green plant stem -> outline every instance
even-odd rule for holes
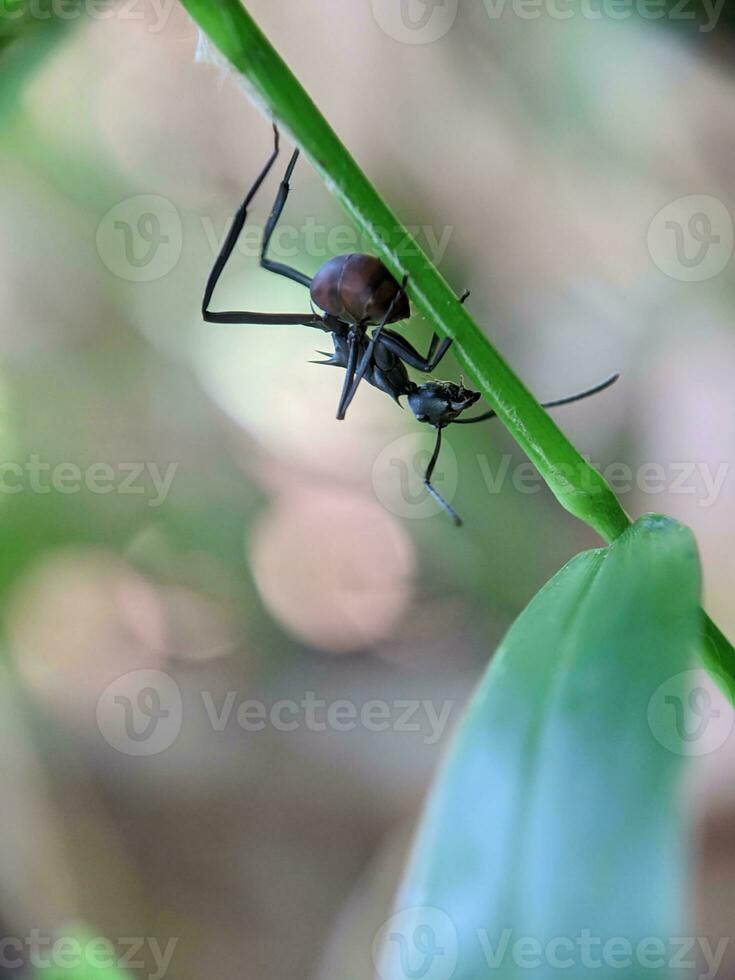
[[[520,381],[458,301],[455,293],[377,192],[297,79],[238,0],[182,0],[183,5],[206,35],[249,83],[252,96],[267,109],[305,154],[356,224],[374,243],[375,251],[399,280],[407,274],[411,300],[435,330],[454,339],[454,353],[564,508],[598,532],[610,544],[631,525],[629,518],[601,474],[584,459]],[[707,618],[704,660],[729,677],[729,693],[735,696],[735,650]]]

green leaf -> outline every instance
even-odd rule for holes
[[[688,530],[669,519],[649,516],[638,522],[611,547],[578,555],[543,588],[510,630],[472,702],[429,803],[395,917],[384,927],[385,957],[379,973],[385,979],[482,980],[492,973],[507,979],[526,977],[665,977],[671,973],[635,962],[628,968],[585,965],[577,940],[587,932],[602,943],[590,953],[601,958],[605,941],[631,943],[631,960],[638,942],[650,937],[666,944],[666,960],[671,954],[671,938],[687,934],[682,906],[684,863],[682,824],[677,799],[683,754],[671,749],[676,715],[668,698],[677,698],[698,637],[700,572],[694,541]],[[566,969],[554,968],[546,944],[558,938],[557,956],[575,961]],[[499,955],[507,936],[503,963],[494,972],[487,958],[492,948]],[[538,946],[540,965],[528,967]],[[519,955],[515,942],[528,939]]]

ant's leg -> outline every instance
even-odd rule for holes
[[[372,360],[376,343],[379,339],[386,324],[389,320],[398,301],[405,293],[405,287],[408,280],[405,276],[399,289],[395,294],[384,315],[366,347],[359,364],[354,374],[354,380],[344,402],[342,415],[337,418],[343,417],[355,395],[358,387]]]
[[[203,317],[206,322],[223,324],[252,325],[300,325],[316,327],[324,331],[325,327],[322,319],[312,313],[301,314],[291,313],[276,314],[241,311],[229,311],[215,312],[207,310],[203,312]]]
[[[451,338],[444,338],[440,343],[438,335],[434,332],[426,358],[427,368],[419,368],[420,370],[431,371],[435,368],[445,355],[452,343]],[[470,296],[470,291],[465,289],[458,299],[460,305],[463,305]]]
[[[426,357],[422,356],[405,338],[392,331],[383,333],[381,341],[385,347],[410,366],[422,372],[427,373],[432,371],[442,359],[451,345],[451,339],[445,338],[437,348],[438,338],[435,334]]]
[[[425,474],[423,482],[427,490],[432,496],[448,514],[456,526],[462,526],[462,521],[458,514],[442,496],[431,483],[431,479],[437,462],[441,447],[442,433],[442,429],[437,426],[437,436],[435,448]]]
[[[432,338],[427,356],[428,367],[424,370],[429,371],[434,369],[442,359],[451,345],[452,341],[451,338],[444,338],[440,344],[438,335],[434,333]],[[459,304],[463,306],[470,295],[470,291],[465,289],[458,299]]]
[[[393,331],[389,331],[388,335],[383,334],[384,345],[409,365],[422,372],[428,373],[434,370],[446,354],[452,343],[451,338],[445,338],[440,342],[439,336],[434,332],[426,357],[422,356],[405,338]],[[459,303],[464,304],[470,294],[466,289],[459,298]]]
[[[205,322],[236,324],[300,324],[314,326],[320,325],[320,318],[313,314],[271,314],[243,311],[230,311],[216,312],[209,309],[213,293],[224,268],[233,250],[247,218],[247,209],[270,171],[279,153],[279,133],[274,124],[274,148],[265,166],[259,175],[236,213],[223,245],[216,259],[207,281],[202,302],[202,315]]]
[[[361,334],[354,330],[349,334],[348,341],[348,351],[345,377],[336,416],[337,420],[343,420],[356,386],[353,384],[355,376],[355,371],[357,363],[358,345]]]
[[[287,265],[270,259],[266,255],[272,235],[284,209],[290,189],[290,179],[299,156],[299,151],[297,148],[292,156],[283,179],[281,183],[269,217],[265,227],[261,250],[260,265],[270,271],[310,288],[312,280],[310,277]]]
[[[247,209],[270,171],[279,153],[279,133],[274,124],[274,148],[265,166],[255,181],[235,215],[223,245],[216,259],[207,281],[202,304],[202,313],[205,320],[209,320],[214,315],[208,309],[213,293],[222,272],[231,254],[247,218]],[[218,322],[235,322],[231,320]]]

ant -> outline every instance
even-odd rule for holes
[[[425,358],[397,333],[386,329],[387,324],[409,319],[411,312],[404,283],[401,287],[380,259],[369,254],[351,253],[334,257],[326,261],[312,278],[292,267],[270,259],[267,254],[271,238],[285,206],[290,189],[290,180],[299,156],[298,148],[292,155],[265,226],[259,264],[269,271],[303,285],[311,291],[312,311],[307,314],[276,314],[242,311],[214,311],[209,308],[214,290],[246,221],[248,208],[272,168],[279,153],[280,135],[274,124],[274,150],[237,212],[207,281],[202,304],[202,316],[206,322],[234,324],[304,325],[318,328],[332,334],[337,359],[329,362],[346,368],[346,373],[336,417],[343,419],[361,381],[373,361],[379,370],[370,372],[372,383],[395,397],[404,391],[395,391],[389,380],[394,360],[401,360],[426,373],[433,371],[451,345],[451,339],[442,341],[434,334],[428,354]],[[371,344],[366,345],[366,329],[378,325]],[[384,372],[387,387],[379,382]],[[465,293],[459,301],[464,302],[469,293]]]
[[[398,401],[404,395],[417,420],[435,427],[438,436],[423,481],[427,490],[458,527],[463,520],[430,482],[442,447],[442,431],[450,424],[469,424],[497,417],[493,409],[472,418],[458,417],[480,399],[480,393],[450,382],[432,380],[418,386],[409,376],[407,366],[429,375],[443,358],[453,342],[433,334],[426,357],[422,355],[403,337],[387,325],[408,319],[412,313],[406,292],[407,276],[399,283],[379,258],[368,254],[354,253],[336,256],[326,261],[312,278],[294,268],[267,257],[270,241],[289,195],[290,181],[300,153],[297,148],[291,157],[264,230],[259,265],[268,270],[309,288],[313,308],[310,313],[268,313],[241,311],[214,311],[209,308],[213,292],[244,226],[249,207],[279,155],[280,133],[274,124],[274,149],[237,212],[207,280],[202,303],[202,315],[206,322],[233,324],[302,325],[316,328],[332,335],[333,353],[321,352],[328,360],[312,362],[346,369],[336,417],[342,421],[362,379]],[[612,385],[620,376],[616,373],[592,388],[542,405],[545,409],[567,404],[595,395]],[[463,304],[470,294],[466,290],[458,299]],[[376,328],[369,338],[367,332],[369,326]]]

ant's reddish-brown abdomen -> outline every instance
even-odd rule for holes
[[[327,313],[340,319],[360,323],[377,324],[381,322],[400,288],[399,284],[381,260],[369,254],[351,253],[330,258],[318,271],[312,282],[310,291],[313,302]],[[396,302],[388,322],[396,322],[410,317],[410,306],[407,296],[403,293]]]

